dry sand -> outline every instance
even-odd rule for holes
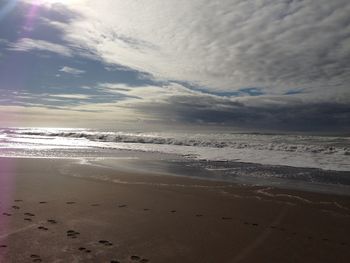
[[[350,198],[346,196],[325,195],[257,187],[246,187],[219,182],[214,182],[178,177],[140,174],[120,172],[107,168],[81,165],[66,160],[34,159],[0,159],[0,262],[121,262],[188,263],[279,262],[350,262]],[[95,178],[114,178],[113,182],[109,180],[100,180]]]

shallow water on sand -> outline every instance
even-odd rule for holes
[[[132,170],[141,172],[176,175],[244,184],[262,185],[350,195],[350,137],[310,136],[258,134],[206,133],[201,134],[179,133],[131,133],[111,131],[101,131],[81,129],[9,128],[0,130],[0,157],[51,158],[78,159],[81,163],[114,167],[120,170]]]
[[[143,173],[147,176],[149,174],[163,174],[188,177],[198,179],[217,181],[230,182],[235,184],[261,186],[269,186],[279,188],[344,195],[350,195],[350,173],[341,171],[324,171],[319,169],[290,167],[286,166],[273,166],[250,163],[226,162],[204,161],[165,158],[156,154],[131,158],[115,158],[85,159],[77,162],[89,165],[107,167],[119,171]],[[103,177],[96,175],[94,179],[101,179],[107,181],[113,182],[115,177]]]

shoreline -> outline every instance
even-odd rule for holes
[[[188,160],[179,158],[174,160],[169,161],[166,159],[155,164],[159,166],[169,166],[167,167],[154,169],[154,165],[146,164],[153,161],[129,158],[121,159],[105,158],[100,160],[94,160],[85,162],[87,165],[98,166],[115,170],[120,172],[139,173],[150,174],[150,172],[145,172],[145,166],[150,169],[152,174],[180,177],[181,178],[188,178],[216,182],[221,182],[231,184],[254,187],[254,186],[275,188],[285,190],[345,196],[350,196],[350,172],[344,171],[324,170],[315,168],[269,165],[242,162],[222,161]],[[239,168],[238,174],[243,172],[243,176],[236,176],[233,174],[226,175],[222,174],[220,170],[231,170]],[[304,174],[303,177],[313,177],[314,181],[317,177],[319,182],[304,181],[299,174]],[[266,178],[259,176],[265,173],[273,175],[279,173],[284,176],[278,177],[273,176]],[[326,178],[334,180],[338,178],[338,184],[321,182],[321,178],[327,182]],[[214,168],[210,170],[198,165],[204,162],[206,164],[211,164]],[[294,176],[291,180],[287,174]],[[295,173],[301,178],[296,179]],[[188,168],[188,166],[194,165],[195,167]],[[339,184],[340,180],[345,184]],[[255,172],[258,172],[258,176],[256,176]],[[215,172],[219,169],[219,173]]]
[[[52,157],[22,156],[16,157],[6,156],[0,157],[0,159],[13,159],[64,160],[69,162],[73,161],[77,163],[104,168],[112,169],[118,172],[125,173],[148,174],[168,176],[173,176],[181,178],[189,178],[208,181],[219,182],[248,186],[270,187],[284,190],[346,196],[350,196],[350,172],[346,171],[330,170],[325,170],[317,168],[303,167],[297,167],[281,165],[268,165],[264,164],[233,161],[213,161],[193,159],[185,159],[181,156],[170,154],[166,154],[121,150],[115,156],[95,157],[97,156],[75,157],[62,157],[64,156]],[[211,166],[210,170],[207,166]]]
[[[347,234],[350,230],[350,197],[253,186],[245,186],[190,178],[162,175],[129,173],[106,168],[83,165],[62,159],[0,159],[0,257],[7,262],[34,262],[33,254],[45,262],[164,262],[228,262],[347,262],[350,257],[350,240]],[[106,180],[97,180],[96,177],[114,178],[113,182]]]

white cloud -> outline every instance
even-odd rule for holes
[[[106,63],[104,67],[109,71],[124,66],[143,72],[156,79],[167,80],[168,85],[135,87],[105,82],[97,86],[80,87],[90,91],[101,92],[100,96],[85,98],[62,94],[49,97],[63,104],[52,103],[52,106],[65,107],[84,116],[94,112],[96,119],[103,115],[107,121],[114,119],[132,120],[136,118],[157,120],[166,123],[170,120],[189,123],[225,123],[237,125],[263,127],[274,124],[273,129],[283,125],[287,128],[310,127],[341,127],[350,127],[349,119],[350,47],[350,2],[346,0],[283,0],[279,1],[267,0],[172,0],[132,1],[110,0],[79,0],[81,4],[71,4],[67,0],[58,13],[73,11],[67,20],[48,20],[46,25],[51,25],[68,46],[64,46],[40,40],[25,38],[14,44],[9,44],[12,50],[23,51],[39,50],[52,52],[69,57],[77,55],[96,59]],[[175,83],[175,81],[183,81],[208,87],[211,92],[224,92],[217,96],[194,90]],[[264,95],[252,97],[241,88],[263,88]],[[79,69],[64,67],[59,71],[74,74],[82,74]],[[283,95],[288,91],[301,91],[302,94]],[[100,100],[96,103],[98,98],[111,96],[111,100]],[[57,4],[47,4],[48,8],[56,8]],[[77,99],[79,103],[72,103],[68,98]],[[228,96],[235,94],[241,97]]]
[[[263,87],[268,94],[280,94],[292,89],[303,87],[306,92],[318,93],[331,88],[346,91],[350,78],[350,69],[349,62],[350,56],[349,37],[350,29],[348,15],[350,11],[350,3],[346,0],[325,1],[307,0],[303,1],[295,0],[281,1],[229,0],[213,1],[209,0],[141,1],[108,0],[102,1],[84,0],[81,5],[66,5],[71,9],[81,15],[65,26],[60,25],[64,32],[64,38],[83,50],[88,50],[100,59],[111,64],[118,64],[149,73],[159,79],[187,81],[217,90],[237,90],[244,87]]]
[[[4,39],[0,38],[0,44],[7,44],[10,42],[6,39]]]
[[[79,69],[66,66],[63,67],[58,71],[63,72],[70,74],[77,75],[79,75],[85,73],[85,72],[86,71],[82,70]]]
[[[85,100],[90,98],[90,96],[85,94],[48,94],[46,95],[53,98],[66,99],[74,99]]]
[[[68,57],[72,56],[72,50],[68,47],[61,45],[42,40],[37,39],[25,38],[21,38],[20,40],[15,43],[9,44],[9,50],[15,51],[28,52],[34,50],[45,51],[55,53],[64,56]]]

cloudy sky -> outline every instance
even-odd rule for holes
[[[0,0],[0,126],[26,126],[105,127],[114,128],[131,126],[184,127],[211,127],[274,131],[350,132],[350,2],[346,0],[183,0],[98,0]]]

